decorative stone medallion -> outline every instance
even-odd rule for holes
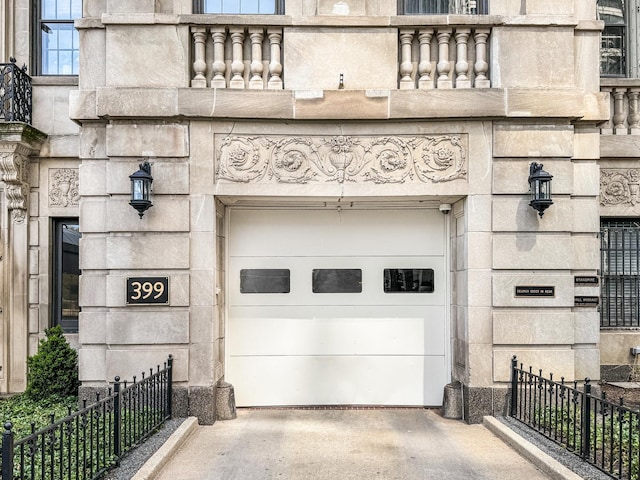
[[[640,170],[636,169],[601,169],[600,182],[600,205],[607,206],[625,205],[628,204],[634,206],[638,203],[638,195],[640,183]]]
[[[315,182],[325,183],[372,182],[376,184],[399,183],[438,183],[467,178],[467,135],[401,136],[336,136],[330,137],[308,136],[304,137],[280,136],[231,136],[216,137],[217,178],[232,182],[305,184]]]
[[[80,198],[79,194],[78,185],[79,173],[78,169],[66,168],[54,168],[49,170],[49,206],[64,207],[77,206]]]

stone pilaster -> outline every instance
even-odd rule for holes
[[[0,237],[2,246],[0,261],[0,323],[2,327],[2,368],[0,372],[0,393],[22,392],[26,386],[26,360],[28,356],[28,263],[29,234],[28,224],[26,220],[28,208],[30,157],[37,154],[46,135],[28,125],[20,123],[0,123],[0,185],[4,192],[0,214],[2,225]]]

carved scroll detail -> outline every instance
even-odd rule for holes
[[[379,136],[289,137],[228,136],[217,142],[216,149],[218,164],[216,173],[218,178],[233,182],[256,183],[286,183],[305,184],[313,182],[357,182],[372,182],[379,184],[413,182],[434,183],[465,179],[467,175],[467,135],[436,135],[419,137]]]
[[[7,208],[12,211],[12,220],[20,224],[25,221],[29,191],[29,159],[25,156],[17,152],[9,153],[2,152],[0,155],[0,175],[2,180],[6,185]]]
[[[640,182],[640,170],[636,169],[602,169],[600,177],[600,202],[602,206],[630,205],[635,206],[639,201],[638,197]]]

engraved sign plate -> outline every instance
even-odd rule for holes
[[[555,286],[515,286],[515,297],[555,297]]]
[[[126,282],[127,286],[126,299],[127,304],[169,304],[169,282],[168,277],[128,277]]]
[[[582,307],[595,307],[599,305],[599,296],[574,296],[574,304],[577,308],[578,306]]]
[[[575,276],[574,278],[574,282],[576,286],[598,286],[599,284],[599,278],[596,276]]]

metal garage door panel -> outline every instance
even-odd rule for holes
[[[232,309],[233,335],[229,337],[228,348],[233,356],[314,355],[444,355],[445,332],[443,307],[413,307],[403,309],[401,318],[396,307],[325,307],[316,316],[309,318],[309,312],[306,308],[292,307],[283,312],[281,308],[265,307],[240,307]]]
[[[443,385],[447,384],[445,356],[385,356],[327,357],[309,356],[305,357],[237,357],[230,359],[228,367],[229,374],[233,379],[236,402],[240,406],[315,405],[392,405],[439,406],[442,402]]]
[[[297,305],[319,306],[324,305],[396,305],[400,306],[417,305],[444,305],[445,292],[444,257],[406,257],[369,257],[353,256],[344,257],[231,257],[229,268],[229,305],[282,305],[286,306]],[[291,293],[275,294],[240,294],[240,273],[242,269],[270,269],[268,268],[286,269],[290,271]],[[384,268],[429,268],[434,270],[434,293],[384,293]],[[362,270],[362,293],[314,293],[312,289],[312,271],[317,268],[354,268]]]
[[[444,255],[444,217],[440,212],[433,210],[406,210],[390,211],[370,210],[280,210],[232,210],[231,215],[231,232],[233,239],[229,246],[229,256],[335,256],[416,255]]]

